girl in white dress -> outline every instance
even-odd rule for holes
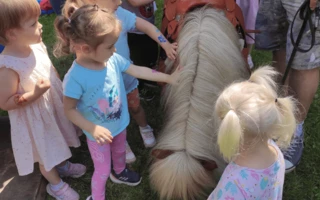
[[[5,45],[5,49],[0,56],[0,108],[8,111],[11,125],[11,136],[14,155],[19,175],[26,175],[32,173],[35,161],[39,163],[41,173],[48,181],[47,192],[58,200],[62,199],[75,200],[79,200],[79,195],[64,182],[59,178],[64,176],[79,177],[85,173],[86,167],[80,164],[73,164],[66,160],[72,156],[69,147],[80,147],[80,142],[76,130],[72,123],[67,120],[64,114],[62,99],[62,84],[47,54],[46,48],[42,42],[41,36],[42,32],[42,26],[38,21],[40,10],[39,4],[34,0],[0,0],[1,13],[0,14],[0,44]]]

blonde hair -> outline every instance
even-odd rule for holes
[[[227,160],[232,160],[239,151],[239,148],[244,139],[244,135],[251,137],[249,138],[270,139],[274,139],[280,147],[285,147],[289,145],[296,126],[295,112],[296,108],[294,99],[291,97],[286,97],[282,98],[278,97],[276,90],[277,86],[274,79],[278,74],[272,67],[266,66],[267,67],[262,67],[253,72],[248,81],[241,82],[232,84],[223,91],[217,100],[215,107],[215,113],[218,118],[221,119],[218,134],[218,143],[220,151]]]
[[[0,0],[0,6],[1,10],[0,15],[0,44],[7,45],[8,41],[6,37],[6,33],[8,30],[17,28],[21,28],[21,23],[26,20],[30,19],[32,17],[36,17],[40,16],[41,11],[38,2],[35,0]]]
[[[219,151],[216,141],[216,124],[210,121],[212,117],[214,105],[218,96],[225,86],[230,84],[234,81],[240,79],[244,80],[249,78],[249,74],[246,67],[240,48],[239,37],[233,26],[225,16],[223,12],[212,8],[202,8],[193,10],[187,14],[178,37],[179,64],[183,67],[179,79],[179,84],[174,86],[167,86],[162,99],[165,106],[165,121],[156,146],[153,151],[159,150],[164,151],[168,150],[173,153],[161,159],[155,159],[150,168],[150,179],[153,186],[159,193],[161,198],[170,199],[174,198],[183,199],[196,199],[199,195],[204,194],[206,189],[212,189],[215,185],[212,170],[207,170],[202,163],[202,161],[216,162],[218,169],[214,172],[222,172],[226,164]],[[173,62],[167,62],[167,68],[173,68]]]
[[[54,55],[57,57],[70,54],[72,51],[72,44],[76,44],[83,43],[87,44],[94,49],[102,43],[104,42],[105,36],[117,29],[120,33],[121,27],[120,23],[113,14],[104,9],[100,9],[97,5],[84,5],[78,9],[74,7],[69,7],[69,13],[73,12],[70,17],[60,16],[57,17],[54,23],[58,39],[54,51]]]

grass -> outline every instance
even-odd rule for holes
[[[319,166],[320,162],[320,134],[320,98],[320,91],[319,90],[310,109],[307,120],[305,122],[305,151],[301,162],[298,168],[292,173],[286,176],[284,195],[283,199],[288,200],[295,200],[320,199],[320,170]],[[128,129],[128,140],[138,160],[129,167],[141,173],[143,178],[141,184],[136,187],[131,187],[113,184],[110,180],[107,184],[107,200],[148,200],[159,199],[156,193],[151,187],[148,180],[149,158],[149,150],[146,150],[140,137],[138,127],[132,119]],[[86,145],[84,136],[81,137],[82,145],[79,149],[72,149],[73,153],[72,162],[79,162],[85,164],[88,168],[88,173],[79,179],[65,179],[74,189],[80,193],[81,200],[85,199],[90,193],[90,185],[93,168],[92,162]],[[49,53],[50,58],[60,74],[62,78],[70,66],[73,60],[73,56],[57,59],[52,55],[53,47],[55,40],[55,35],[53,29],[53,23],[55,15],[41,16],[40,21],[43,25],[43,39]],[[156,135],[162,127],[162,113],[159,102],[159,91],[157,91],[157,98],[151,102],[146,103],[142,101],[142,106],[145,108],[149,124],[154,128]],[[253,51],[252,55],[255,66],[263,65],[271,63],[271,54],[266,52],[258,51]],[[158,1],[157,22],[158,26],[160,23],[162,6],[162,2]],[[1,111],[0,115],[6,115],[6,112]],[[52,197],[47,197],[47,200],[52,200]]]

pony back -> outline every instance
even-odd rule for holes
[[[159,159],[155,159],[150,169],[150,175],[151,183],[159,193],[161,198],[172,199],[170,198],[193,199],[204,193],[205,189],[214,187],[213,172],[204,168],[202,161],[215,162],[218,167],[218,171],[222,172],[226,164],[219,152],[216,135],[217,131],[216,119],[213,116],[214,106],[217,98],[221,91],[228,85],[237,80],[247,79],[249,74],[246,68],[246,64],[241,53],[239,38],[233,26],[225,16],[223,12],[209,7],[194,10],[186,15],[184,23],[178,37],[179,64],[184,67],[179,78],[179,84],[174,86],[167,86],[162,99],[165,109],[165,119],[164,126],[154,150],[168,150],[172,152],[167,157]],[[174,63],[171,61],[166,61],[167,69],[172,69]]]

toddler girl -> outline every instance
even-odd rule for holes
[[[174,83],[177,75],[177,72],[170,76],[145,67],[138,67],[132,64],[121,56],[115,53],[115,45],[121,31],[121,25],[114,15],[106,10],[100,8],[96,5],[86,5],[78,9],[69,8],[68,13],[72,13],[69,18],[61,16],[56,19],[55,26],[58,37],[58,42],[55,51],[55,56],[65,55],[72,52],[76,54],[76,59],[66,75],[64,81],[64,107],[66,115],[73,123],[77,125],[83,130],[87,137],[88,146],[94,165],[94,171],[91,184],[92,195],[86,199],[101,200],[105,200],[105,188],[106,182],[109,176],[113,182],[126,184],[132,186],[138,185],[141,180],[140,175],[126,168],[125,155],[126,128],[129,123],[129,116],[125,89],[122,76],[123,72],[139,78],[170,83]],[[112,157],[113,170],[111,170],[111,159]]]
[[[85,4],[96,4],[102,8],[107,8],[110,12],[114,12],[116,16],[121,22],[122,29],[118,39],[115,45],[118,54],[122,56],[128,60],[130,60],[130,52],[128,44],[128,32],[135,29],[145,33],[155,41],[157,41],[166,52],[169,58],[174,59],[176,55],[177,43],[172,44],[166,40],[159,30],[153,25],[149,22],[124,9],[120,7],[121,3],[121,0],[67,0],[65,5],[63,9],[63,14],[68,17],[69,15],[68,8],[75,6],[78,7]],[[128,105],[130,113],[135,120],[139,126],[140,133],[143,139],[145,147],[153,147],[156,143],[152,128],[148,125],[145,114],[144,110],[140,104],[139,92],[137,87],[138,85],[138,80],[134,77],[128,74],[123,73],[123,77],[125,88],[127,93]],[[126,145],[126,162],[129,163],[135,162],[136,158],[127,142]]]
[[[220,120],[220,127],[218,133],[218,142],[220,150],[223,155],[230,163],[226,168],[217,186],[208,199],[232,199],[236,200],[241,199],[253,200],[258,199],[282,199],[285,170],[284,157],[277,145],[283,147],[288,146],[296,126],[296,122],[294,114],[295,106],[293,99],[289,97],[282,98],[278,97],[275,90],[276,84],[273,78],[277,73],[270,67],[264,67],[253,72],[249,80],[242,82],[233,84],[225,89],[219,97],[216,103],[215,113]]]
[[[0,85],[5,86],[0,88],[0,108],[8,111],[11,124],[11,136],[14,155],[19,175],[26,175],[32,173],[35,161],[39,163],[41,173],[48,181],[47,192],[58,200],[66,199],[71,200],[78,200],[79,196],[69,185],[61,180],[60,176],[80,177],[85,173],[86,167],[79,164],[74,164],[65,160],[71,157],[71,153],[69,147],[80,147],[80,142],[74,126],[66,118],[63,111],[62,94],[62,84],[47,54],[46,48],[42,42],[42,26],[38,21],[40,13],[40,8],[37,0],[0,0],[0,5],[1,9],[0,16],[0,43],[6,46],[0,57]]]

